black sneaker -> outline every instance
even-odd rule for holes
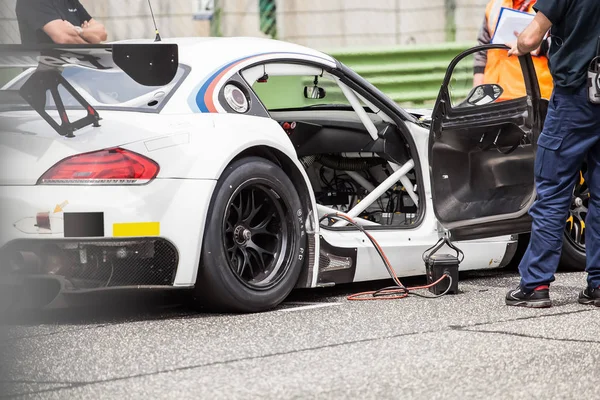
[[[585,305],[595,305],[596,307],[600,307],[600,288],[592,288],[588,287],[580,292],[578,302]]]
[[[523,292],[520,286],[515,289],[508,292],[506,296],[506,305],[534,308],[547,308],[552,306],[552,304],[549,295],[549,285],[542,285],[533,290],[532,292],[528,293]]]

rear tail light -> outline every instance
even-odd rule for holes
[[[38,184],[55,185],[137,185],[148,183],[158,175],[159,165],[155,162],[139,154],[120,148],[112,148],[89,153],[81,154],[69,157],[59,162],[51,168],[38,180]]]

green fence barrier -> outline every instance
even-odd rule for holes
[[[380,48],[357,48],[325,51],[352,69],[398,103],[405,106],[419,106],[430,105],[435,101],[448,66],[452,59],[464,50],[474,47],[477,43],[469,42],[453,42],[430,45],[390,47]],[[472,64],[465,62],[453,73],[453,81],[455,88],[453,95],[457,97],[466,96],[472,85]]]
[[[435,101],[448,66],[452,59],[461,52],[477,44],[470,42],[453,42],[423,46],[406,46],[375,48],[354,48],[325,51],[355,71],[399,104],[406,107],[430,106]],[[326,89],[327,95],[324,100],[306,100],[303,95],[303,87],[313,85],[311,77],[302,78],[288,77],[271,77],[267,84],[255,83],[254,87],[261,98],[269,108],[293,107],[326,102],[347,104],[347,101],[335,83],[330,81],[321,80],[318,84]],[[470,59],[465,59],[453,73],[452,94],[455,98],[465,97],[472,86],[473,71]],[[0,86],[18,74],[19,70],[0,70]]]
[[[277,13],[276,0],[259,0],[259,13],[260,31],[268,35],[272,38],[277,38],[277,24],[276,17]]]
[[[427,107],[433,105],[438,95],[440,87],[449,65],[453,58],[463,51],[477,45],[470,42],[453,42],[424,46],[409,46],[377,48],[355,48],[336,50],[326,52],[352,69],[403,107]],[[308,100],[303,97],[303,87],[313,85],[314,77],[270,77],[269,83],[257,83],[253,86],[268,109],[276,108],[297,107],[322,103],[348,103],[338,86],[333,81],[321,79],[318,85],[326,89],[327,95],[323,100]],[[473,77],[473,59],[471,55],[460,63],[453,73],[450,90],[453,99],[464,100],[472,87]]]

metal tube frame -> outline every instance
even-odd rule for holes
[[[328,214],[339,214],[348,215],[348,214],[340,212],[341,211],[335,209],[318,204],[317,205],[317,210],[319,217],[319,219]],[[364,226],[381,226],[378,223],[370,221],[364,219],[356,218],[355,221],[356,224]]]
[[[366,179],[363,177],[358,173],[354,171],[343,171],[350,177],[368,191],[371,192],[375,190],[375,186]]]
[[[399,180],[403,185],[407,193],[411,198],[415,204],[417,207],[419,203],[419,199],[413,188],[412,183],[408,177],[406,176],[402,176]],[[399,165],[390,162],[389,164],[394,171],[398,170],[400,167]]]
[[[368,195],[358,204],[349,211],[346,215],[353,219],[354,219],[375,202],[388,190],[394,185],[411,170],[414,168],[414,161],[411,159],[399,168]],[[332,226],[339,227],[346,225],[347,221],[339,221]]]

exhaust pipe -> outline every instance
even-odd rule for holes
[[[11,299],[3,298],[1,303],[11,308],[30,309],[42,309],[54,302],[61,292],[63,284],[61,276],[57,276],[65,267],[65,259],[58,248],[51,248],[43,251],[41,256],[31,251],[12,251],[2,264],[2,275],[7,275],[6,283],[11,282],[10,289],[5,291]]]
[[[55,301],[61,292],[62,285],[60,278],[49,276],[33,276],[25,278],[23,282],[21,295],[22,295],[21,303],[23,308],[38,310],[46,307]]]
[[[11,254],[8,260],[7,266],[9,268],[3,272],[14,273],[24,273],[35,274],[40,273],[41,261],[40,257],[36,254],[32,252],[24,251],[16,251]]]

